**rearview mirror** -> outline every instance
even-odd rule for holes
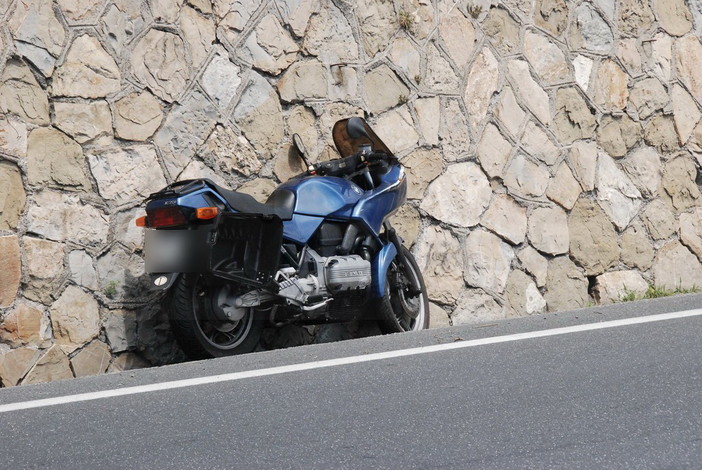
[[[295,133],[293,136],[293,144],[296,150],[300,156],[304,159],[305,159],[306,155],[306,150],[303,142],[299,134]]]

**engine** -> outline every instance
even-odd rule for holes
[[[298,277],[292,267],[279,272],[285,278],[279,281],[280,290],[277,294],[301,306],[309,304],[309,299],[314,297],[325,298],[332,296],[354,293],[362,291],[369,287],[372,279],[370,262],[357,255],[335,256],[323,257],[310,248],[306,255],[306,261],[311,268],[309,274],[304,277]]]

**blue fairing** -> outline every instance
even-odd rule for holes
[[[352,218],[364,221],[371,230],[376,234],[380,232],[383,222],[399,208],[406,200],[407,187],[404,170],[400,165],[393,165],[386,174],[380,177],[380,184],[374,189],[365,193],[363,197],[357,204],[353,210],[352,214]]]
[[[386,275],[391,263],[397,254],[397,248],[391,243],[384,246],[376,255],[371,265],[372,271],[372,292],[374,297],[380,298],[384,295],[385,289]]]

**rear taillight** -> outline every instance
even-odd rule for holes
[[[145,226],[151,228],[157,228],[177,226],[187,224],[187,219],[179,207],[163,207],[147,211]]]

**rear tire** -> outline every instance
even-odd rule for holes
[[[427,329],[429,325],[429,306],[426,288],[419,268],[413,256],[408,249],[402,245],[401,249],[409,265],[409,273],[400,269],[397,257],[393,261],[386,275],[385,284],[385,293],[384,297],[376,301],[375,309],[380,329],[385,334],[410,331],[416,331]],[[408,275],[412,276],[417,280],[420,287],[420,293],[414,296],[410,296],[410,284]]]
[[[251,307],[238,322],[226,322],[217,319],[212,309],[213,288],[205,283],[202,274],[182,274],[170,289],[166,302],[171,328],[179,345],[190,359],[202,359],[229,356],[251,352],[258,346],[265,320],[263,315]]]

